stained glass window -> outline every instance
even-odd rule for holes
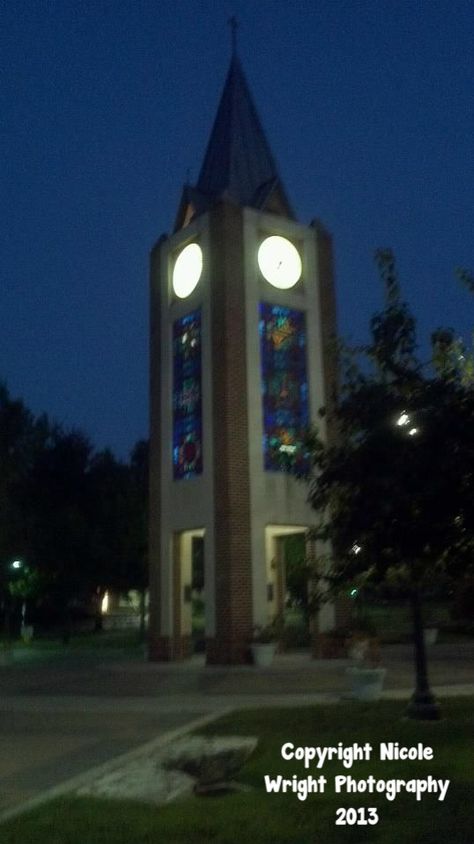
[[[306,329],[304,312],[260,302],[259,323],[263,404],[263,436],[264,466],[266,470],[303,472],[308,468],[304,445],[304,436],[309,424],[309,409],[306,355]]]
[[[173,325],[173,471],[175,479],[189,478],[202,473],[202,394],[201,371],[201,311],[197,310],[175,321]]]

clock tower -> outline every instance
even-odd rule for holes
[[[295,475],[305,466],[304,431],[317,417],[318,408],[329,403],[335,386],[335,368],[331,342],[336,330],[331,238],[317,221],[308,226],[297,223],[257,113],[239,61],[234,52],[197,184],[184,188],[172,235],[160,237],[151,254],[150,495],[150,609],[149,654],[153,660],[181,659],[191,654],[193,605],[206,609],[202,640],[208,663],[239,663],[247,660],[253,627],[266,624],[283,609],[285,600],[284,537],[295,534],[304,535],[314,519],[305,486]],[[325,609],[321,630],[332,626],[331,608]]]

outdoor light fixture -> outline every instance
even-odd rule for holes
[[[351,550],[354,555],[358,555],[361,552],[362,548],[356,543],[354,543]]]
[[[20,569],[22,566],[22,562],[19,560],[15,560],[14,562],[13,560],[12,567],[14,569]]]
[[[405,410],[403,411],[399,417],[396,422],[397,426],[401,427],[406,425],[410,422],[409,417]]]
[[[412,436],[416,435],[418,433],[419,429],[415,427],[412,427],[408,432],[409,435]]]

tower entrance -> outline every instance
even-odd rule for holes
[[[266,527],[266,550],[269,610],[270,618],[277,618],[281,621],[283,643],[285,647],[301,647],[309,645],[311,633],[311,609],[310,600],[313,570],[311,561],[312,545],[307,540],[307,529],[300,526],[280,526],[272,525]]]

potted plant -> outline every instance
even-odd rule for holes
[[[437,640],[438,636],[438,627],[433,624],[428,625],[430,626],[425,626],[424,631],[424,641],[426,646],[431,646],[435,644]]]
[[[371,701],[380,699],[386,673],[386,669],[380,666],[380,653],[378,647],[374,647],[368,638],[354,639],[349,651],[353,664],[345,670],[349,681],[351,696],[354,700]]]
[[[347,643],[350,632],[347,627],[337,627],[316,635],[313,642],[313,656],[317,659],[336,659],[345,658],[347,654]]]
[[[437,622],[435,619],[435,614],[432,610],[428,609],[425,619],[424,628],[424,638],[425,646],[431,646],[435,644],[438,638],[439,627]]]
[[[354,627],[347,641],[347,653],[353,664],[346,671],[350,686],[351,697],[357,700],[378,700],[381,694],[386,673],[386,669],[379,666],[381,659],[379,642],[373,622],[364,614],[359,612],[356,617]]]
[[[346,652],[348,657],[357,663],[365,660],[374,663],[380,662],[380,646],[375,625],[371,619],[365,614],[359,611],[356,615],[346,642]]]
[[[281,628],[281,618],[277,617],[266,625],[256,625],[253,630],[251,645],[252,658],[255,665],[261,667],[266,667],[272,664],[280,636]]]

